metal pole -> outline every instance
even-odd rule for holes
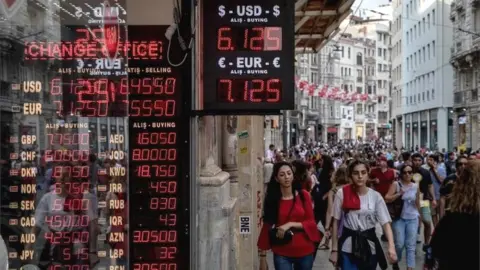
[[[283,145],[283,149],[286,150],[289,148],[290,142],[290,138],[289,134],[290,130],[289,112],[288,110],[284,110],[283,113],[283,124],[282,135]]]

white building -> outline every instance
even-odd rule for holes
[[[390,116],[392,123],[392,140],[395,147],[400,148],[403,146],[402,133],[405,130],[402,125],[403,117],[402,105],[403,103],[403,92],[404,87],[403,82],[403,44],[402,46],[403,38],[403,23],[402,0],[393,0],[392,3],[393,17],[390,28],[392,36],[391,43],[391,56],[392,62],[391,75],[392,85],[390,97],[391,103]]]
[[[480,33],[480,1],[473,1],[457,0],[452,2],[450,19],[453,23],[454,27],[453,39],[455,42],[452,48],[452,55],[451,62],[454,68],[454,82],[453,111],[454,115],[452,120],[453,124],[453,135],[454,145],[462,150],[469,148],[476,150],[480,148],[480,135],[479,131],[480,119],[478,115],[480,111],[480,102],[478,89],[480,80],[480,36],[476,33]]]
[[[453,87],[452,68],[449,63],[450,57],[450,49],[452,45],[452,27],[449,19],[450,13],[450,1],[437,0],[433,1],[408,0],[402,2],[402,52],[403,63],[402,68],[402,106],[403,110],[402,133],[403,144],[407,149],[424,146],[432,148],[451,148],[451,142],[452,136],[448,129],[449,119],[449,109],[452,105]]]
[[[336,37],[326,44],[321,53],[329,56],[326,68],[332,72],[325,72],[325,76],[321,77],[321,84],[337,87],[346,92],[350,96],[355,93],[362,94],[366,94],[366,71],[364,65],[366,60],[365,55],[367,42],[365,38],[358,38],[349,32]],[[366,139],[368,134],[366,127],[366,121],[367,117],[376,123],[376,118],[372,118],[373,113],[369,108],[366,101],[362,101],[346,103],[338,101],[324,100],[327,112],[323,114],[322,123],[326,128],[327,137],[333,139],[334,135],[339,139]],[[349,116],[345,112],[351,111],[352,115]]]

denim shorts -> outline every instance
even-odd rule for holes
[[[421,207],[420,209],[422,221],[426,223],[431,223],[432,221],[432,215],[430,206],[425,206],[427,207]]]

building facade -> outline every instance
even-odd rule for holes
[[[449,124],[449,111],[452,106],[453,84],[452,68],[449,63],[450,57],[450,48],[452,44],[452,27],[449,21],[450,11],[450,5],[445,1],[425,1],[411,0],[402,2],[402,14],[403,50],[402,97],[403,119],[402,124],[403,146],[408,149],[422,147],[433,149],[451,148],[452,133]]]
[[[401,0],[392,0],[392,20],[390,26],[390,31],[392,36],[390,50],[392,62],[391,75],[390,113],[390,117],[392,126],[392,141],[394,146],[400,149],[403,145],[402,135],[403,133],[403,113],[402,108],[404,96],[403,91],[404,87],[403,82],[403,30],[403,24],[402,9],[403,5]]]
[[[458,0],[451,3],[450,19],[453,24],[453,40],[455,41],[451,49],[452,56],[451,63],[454,69],[454,79],[452,120],[453,128],[453,145],[462,150],[469,148],[476,150],[480,147],[479,122],[480,102],[478,94],[478,90],[480,79],[480,36],[475,33],[480,33],[480,1],[470,0]]]

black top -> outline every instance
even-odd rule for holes
[[[450,196],[453,190],[454,184],[457,178],[457,176],[454,172],[453,174],[448,175],[444,180],[440,188],[440,195],[444,197],[445,197],[445,211],[449,211],[450,207]]]
[[[419,173],[421,175],[421,179],[419,183],[419,189],[420,191],[423,195],[424,200],[432,200],[431,194],[429,192],[429,186],[432,185],[432,180],[429,171],[421,167],[421,168],[417,169],[419,170],[415,173]]]
[[[431,241],[431,245],[433,257],[437,259],[439,264],[439,270],[480,269],[479,258],[480,251],[479,246],[479,240],[480,236],[479,231],[479,215],[474,215],[462,213],[447,213],[440,221],[436,228]]]

